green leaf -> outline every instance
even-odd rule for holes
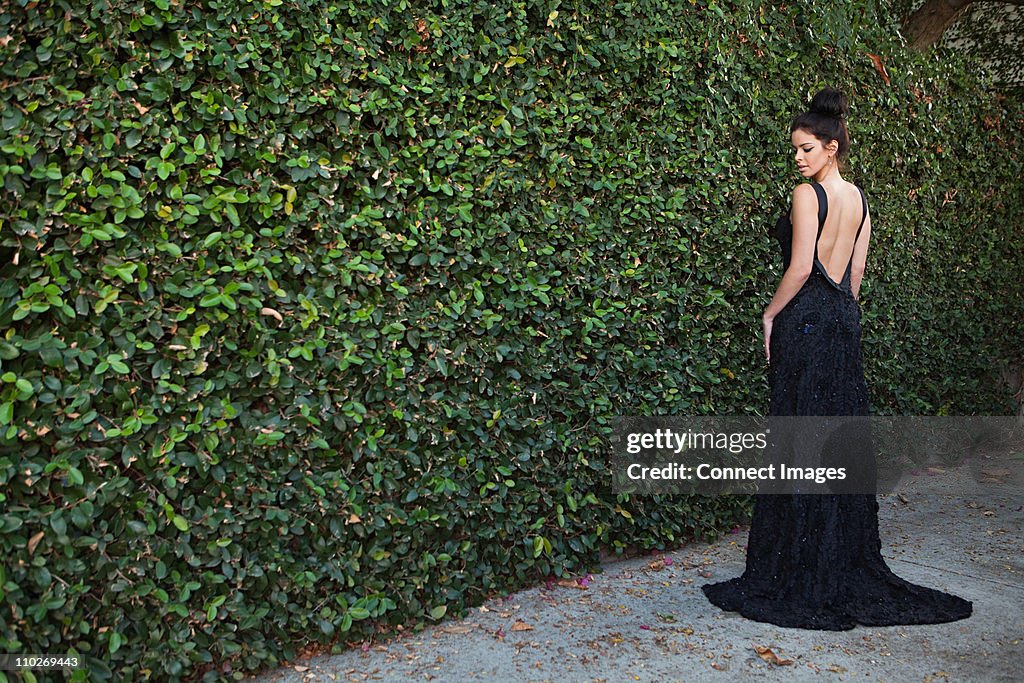
[[[67,470],[67,477],[70,484],[74,486],[81,486],[84,482],[84,477],[81,471],[77,468],[73,466],[69,466]]]

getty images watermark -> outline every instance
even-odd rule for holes
[[[613,423],[612,483],[616,492],[639,494],[746,494],[750,493],[869,494],[889,492],[906,471],[931,465],[968,466],[978,471],[992,456],[1005,458],[1010,482],[1022,483],[1024,429],[1019,418],[1011,417],[618,417]]]

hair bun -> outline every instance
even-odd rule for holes
[[[848,100],[845,94],[837,89],[829,88],[824,88],[817,93],[812,99],[809,111],[815,113],[836,118],[843,118],[849,110]]]

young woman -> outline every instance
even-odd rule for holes
[[[850,146],[846,125],[847,99],[841,92],[826,88],[814,96],[809,110],[795,119],[790,130],[798,170],[813,182],[798,184],[793,193],[791,215],[781,217],[776,225],[785,273],[763,317],[765,351],[769,364],[770,416],[868,416],[868,396],[862,368],[859,290],[869,248],[871,221],[863,191],[840,176],[840,162]],[[757,495],[743,576],[702,587],[710,602],[725,610],[738,612],[749,619],[790,627],[843,631],[859,624],[874,626],[949,622],[971,616],[972,604],[958,597],[909,583],[893,574],[882,557],[877,521],[878,505],[874,493],[835,495]]]

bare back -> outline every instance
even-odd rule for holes
[[[846,181],[837,180],[825,185],[815,183],[824,193],[824,207],[819,206],[819,215],[822,210],[826,213],[815,244],[815,265],[835,284],[842,283],[846,278],[848,268],[852,272],[852,288],[855,296],[859,287],[860,275],[863,271],[869,235],[864,228],[868,220],[866,200],[857,186]]]

